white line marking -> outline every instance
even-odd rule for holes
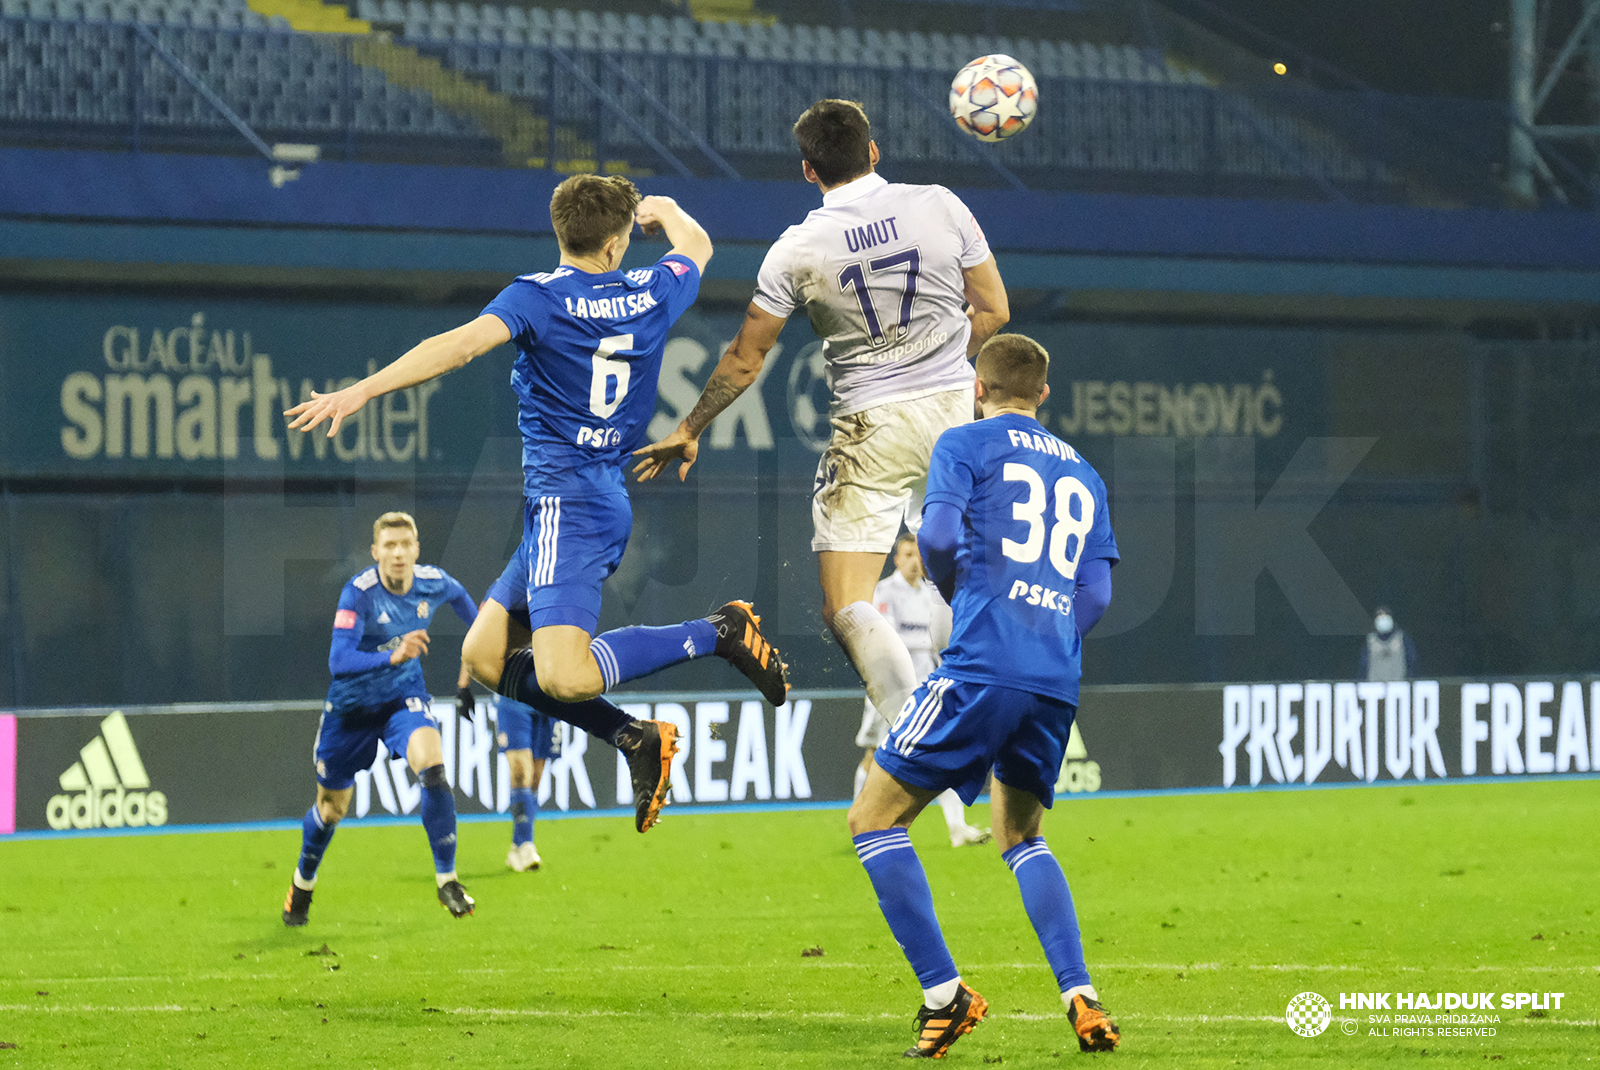
[[[176,1005],[125,1006],[90,1005],[65,1006],[56,1005],[0,1004],[0,1011],[16,1011],[50,1013],[59,1013],[65,1011],[94,1012],[181,1012],[191,1009]]]
[[[466,1016],[568,1019],[599,1018],[650,1018],[666,1012],[594,1008],[587,1010],[558,1010],[543,1008],[495,1008],[458,1007],[438,1009],[446,1013]],[[858,1021],[901,1020],[905,1014],[891,1012],[859,1013],[771,1009],[763,1011],[695,1012],[695,1017],[724,1020],[800,1019],[805,1020]],[[57,1014],[65,1012],[100,1013],[147,1013],[154,1012],[207,1013],[212,1008],[169,1005],[126,1006],[83,1004],[73,1006],[18,1004],[0,1004],[0,1011]],[[1120,1020],[1205,1024],[1231,1022],[1257,1022],[1281,1024],[1285,1019],[1280,1015],[1237,1015],[1215,1014],[1169,1015],[1125,1011],[1115,1015]],[[995,1012],[990,1017],[1023,1021],[1065,1022],[1065,1011],[1059,1013]],[[1530,1024],[1571,1026],[1588,1028],[1600,1025],[1598,1019],[1526,1019]],[[351,1007],[335,1008],[344,1013],[363,1013],[387,1008]],[[1360,1021],[1336,1015],[1334,1021]]]
[[[1600,966],[1508,966],[1486,965],[1469,967],[1359,966],[1336,964],[1116,963],[1090,962],[1094,970],[1217,972],[1240,971],[1304,972],[1405,973],[1461,974],[1466,973],[1600,973]],[[771,962],[728,964],[607,964],[551,966],[530,966],[519,968],[460,968],[453,972],[464,975],[546,973],[645,972],[730,971],[749,970],[770,971],[781,963]],[[108,976],[39,978],[22,976],[9,979],[25,985],[113,984],[128,982],[175,982],[171,975],[112,975]],[[299,978],[301,974],[217,972],[185,975],[177,981],[255,981]],[[833,969],[882,970],[886,963],[797,960],[797,965],[806,970]],[[1049,968],[1043,960],[1032,962],[962,964],[966,970],[1044,970]]]

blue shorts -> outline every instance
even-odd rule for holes
[[[497,741],[502,752],[514,750],[531,750],[533,760],[548,759],[561,754],[561,733],[560,722],[525,705],[499,696],[495,705],[497,721]]]
[[[626,491],[601,491],[580,497],[548,495],[525,499],[524,538],[511,565],[519,565],[523,581],[522,599],[507,591],[515,604],[502,603],[515,617],[520,609],[531,631],[550,625],[574,625],[594,634],[598,626],[602,586],[620,564],[633,524],[632,510]]]
[[[506,609],[510,618],[525,627],[529,624],[527,596],[527,583],[529,572],[524,544],[519,543],[518,548],[500,576],[489,588],[486,597]]]
[[[953,788],[969,806],[981,792],[991,767],[1000,783],[1035,794],[1046,808],[1052,807],[1054,789],[1076,711],[1075,704],[997,685],[972,683],[941,676],[936,672],[920,685],[900,713],[874,757],[877,764],[900,781],[932,792]]]
[[[352,786],[356,772],[370,767],[376,758],[378,740],[382,739],[392,757],[405,757],[409,739],[414,731],[424,727],[439,728],[438,721],[431,712],[429,696],[404,696],[372,711],[356,709],[336,712],[327,703],[320,721],[314,754],[318,784],[330,790],[342,790]]]

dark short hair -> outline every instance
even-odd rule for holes
[[[914,546],[918,545],[918,537],[916,533],[907,531],[901,533],[898,537],[895,544],[895,548],[898,553],[899,546],[909,541]]]
[[[567,178],[556,187],[550,205],[552,223],[561,249],[568,254],[588,255],[599,251],[610,237],[626,232],[632,226],[635,210],[641,199],[638,189],[626,177],[579,174]]]
[[[825,185],[833,186],[866,174],[872,170],[869,145],[871,140],[870,123],[861,104],[852,101],[833,99],[824,99],[815,103],[800,116],[793,129],[803,159],[810,164],[818,179]]]
[[[977,375],[989,396],[996,401],[1016,401],[1026,405],[1037,405],[1046,383],[1049,363],[1048,353],[1038,342],[1022,334],[1006,333],[995,335],[986,341],[977,354],[975,364]]]

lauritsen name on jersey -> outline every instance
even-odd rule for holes
[[[642,291],[606,298],[565,298],[567,313],[578,318],[603,319],[624,319],[639,315],[655,307],[659,303],[649,292]]]

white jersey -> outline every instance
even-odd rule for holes
[[[832,416],[845,416],[888,401],[907,400],[950,389],[970,388],[974,373],[965,353],[971,326],[964,312],[964,271],[985,261],[991,252],[970,210],[949,190],[937,185],[892,184],[873,173],[824,193],[823,206],[786,230],[765,256],[752,302],[770,314],[785,318],[804,304],[814,331],[824,342]]]
[[[910,654],[917,679],[922,680],[939,665],[939,639],[948,639],[950,623],[938,619],[941,612],[948,619],[949,610],[935,588],[925,578],[914,585],[908,583],[897,570],[876,585],[874,592],[874,605],[896,631]]]

